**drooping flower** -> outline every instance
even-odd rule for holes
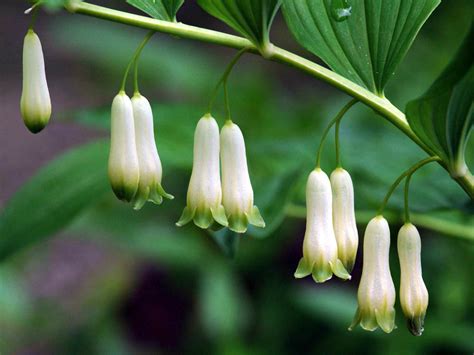
[[[176,226],[182,226],[193,220],[198,227],[205,229],[210,227],[215,221],[224,226],[228,225],[224,207],[222,205],[222,195],[220,175],[219,154],[220,145],[219,140],[219,129],[216,121],[210,114],[206,114],[199,121],[196,128],[194,137],[193,166],[192,172],[187,194],[187,204]]]
[[[349,330],[351,330],[360,323],[361,327],[366,330],[373,331],[379,326],[384,332],[389,333],[394,329],[395,312],[394,305],[396,296],[395,289],[391,275],[389,265],[390,232],[388,223],[383,216],[376,216],[369,223],[366,229],[364,237],[363,256],[363,266],[362,275],[358,291],[358,309]]]
[[[44,60],[42,48],[40,40],[36,33],[31,29],[29,29],[24,39],[23,56],[23,87],[20,105],[22,117],[27,128],[33,133],[38,133],[48,124],[52,111],[49,91],[46,77]]]
[[[221,130],[220,139],[221,149],[220,153],[222,168],[222,181],[223,203],[230,229],[238,233],[245,233],[247,229],[248,223],[262,228],[265,227],[265,223],[258,209],[254,204],[254,196],[247,165],[246,152],[244,139],[240,128],[229,119]]]
[[[294,275],[297,278],[302,278],[312,274],[313,279],[317,282],[323,282],[332,278],[333,273],[337,276],[343,279],[350,279],[350,276],[339,259],[338,255],[336,239],[334,233],[332,218],[332,192],[329,178],[319,167],[310,173],[307,183],[306,190],[307,219],[306,224],[306,228],[303,245],[303,256],[300,261]]]
[[[139,183],[139,165],[136,146],[134,122],[132,103],[130,99],[124,91],[120,91],[115,97],[112,104],[111,115],[111,139],[108,166],[108,173],[110,182],[115,195],[121,200],[130,202],[137,191]]]
[[[348,272],[352,271],[356,256],[359,241],[356,223],[354,205],[354,193],[352,181],[348,172],[342,168],[338,168],[332,172],[330,178],[333,197],[333,219],[334,231],[337,243],[338,253],[339,258]]]
[[[398,252],[401,272],[400,289],[400,300],[403,312],[407,320],[408,327],[411,333],[416,336],[421,335],[423,331],[424,319],[428,305],[428,292],[422,277],[421,255],[421,241],[419,233],[416,227],[410,223],[406,223],[400,230],[398,236]]]
[[[148,100],[143,96],[137,93],[132,98],[132,102],[135,133],[136,147],[139,165],[139,182],[138,189],[133,199],[133,203],[134,209],[139,209],[148,201],[158,204],[162,203],[163,197],[170,199],[175,197],[165,192],[161,185],[162,177],[162,166],[156,146],[154,134],[153,113]]]

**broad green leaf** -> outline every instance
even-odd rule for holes
[[[176,21],[176,14],[179,9],[183,4],[185,0],[127,0],[127,3],[141,10],[149,15],[154,18],[159,20],[170,21]]]
[[[259,48],[264,55],[268,49],[269,41],[269,33],[274,18],[281,4],[281,0],[198,0],[198,4],[207,12],[221,20],[248,39]]]
[[[104,140],[82,146],[66,153],[49,164],[27,182],[9,201],[0,215],[0,261],[19,250],[52,235],[66,225],[83,209],[94,202],[110,189],[107,178],[107,163],[108,145]]]
[[[464,175],[467,169],[464,156],[468,139],[474,123],[474,63],[473,59],[474,47],[474,24],[454,59],[432,85],[424,95],[408,104],[406,110],[407,118],[411,127],[418,137],[438,155],[450,163],[449,167],[452,175],[457,176]]]
[[[224,263],[218,262],[208,264],[202,277],[198,295],[198,307],[201,321],[205,331],[210,338],[223,339],[238,336],[242,329],[248,322],[250,307],[245,293],[241,285],[229,266]]]
[[[441,0],[392,0],[388,1],[374,0],[317,0],[283,0],[283,10],[288,26],[298,42],[329,65],[336,72],[377,94],[383,95],[384,88],[413,42],[418,32],[431,13],[439,4]]]

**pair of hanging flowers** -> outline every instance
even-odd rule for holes
[[[249,224],[264,228],[265,224],[258,209],[254,204],[254,195],[248,171],[244,139],[240,128],[230,120],[225,123],[219,135],[219,130],[217,122],[210,114],[206,114],[199,121],[195,130],[193,167],[187,195],[187,204],[177,225],[182,226],[193,220],[197,226],[204,229],[208,228],[215,222],[238,233],[245,233]],[[219,161],[222,166],[222,184],[221,182]]]
[[[158,204],[162,203],[163,198],[173,199],[172,195],[166,193],[161,184],[162,178],[162,166],[155,142],[152,110],[148,100],[137,91],[131,100],[124,91],[120,91],[113,100],[111,114],[111,140],[108,167],[108,176],[115,195],[121,200],[128,202],[132,202],[134,209],[139,209],[148,201]]]

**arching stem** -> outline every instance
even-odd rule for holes
[[[348,102],[330,122],[324,131],[319,145],[317,153],[316,166],[318,168],[320,168],[321,158],[325,140],[326,140],[328,134],[333,125],[340,121],[345,114],[352,106],[358,102],[357,98],[352,100]],[[337,149],[338,151],[338,147],[336,144],[336,155],[338,154]]]
[[[382,215],[385,208],[391,196],[402,180],[406,177],[411,175],[420,168],[428,163],[441,160],[438,156],[432,156],[422,160],[415,164],[400,175],[391,186],[386,195],[378,211],[377,215]]]
[[[141,43],[137,48],[132,58],[128,64],[123,77],[121,86],[120,91],[125,91],[126,83],[130,70],[132,65],[136,63],[143,49],[155,32],[155,31],[151,30],[145,37]],[[136,78],[135,77],[136,81],[135,91],[138,91],[138,79]]]
[[[247,50],[247,48],[242,48],[233,58],[229,63],[224,72],[222,76],[217,83],[211,95],[211,98],[209,102],[207,112],[211,113],[213,105],[217,95],[219,89],[222,84],[224,84],[224,90],[227,113],[230,120],[230,110],[228,98],[227,87],[227,80],[232,70],[238,61],[241,57]]]

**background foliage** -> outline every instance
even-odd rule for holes
[[[54,124],[68,129],[80,124],[101,138],[63,154],[36,174],[11,197],[0,218],[0,349],[7,352],[65,353],[115,354],[168,352],[254,354],[319,353],[378,353],[411,354],[472,352],[474,284],[468,266],[474,262],[473,245],[459,237],[472,235],[473,216],[464,194],[439,166],[429,166],[415,175],[411,198],[415,224],[422,226],[424,275],[431,297],[424,336],[415,339],[405,330],[399,307],[397,319],[398,329],[390,335],[346,330],[354,314],[361,261],[359,256],[352,282],[333,281],[323,285],[293,279],[292,274],[300,257],[303,232],[304,181],[315,160],[315,153],[323,127],[348,98],[294,71],[247,56],[238,65],[230,83],[233,116],[246,137],[251,176],[258,205],[269,226],[264,230],[252,230],[239,240],[225,232],[210,235],[191,226],[180,229],[174,227],[183,205],[192,162],[192,139],[195,123],[204,112],[208,95],[233,52],[158,35],[145,50],[141,63],[142,93],[153,102],[157,143],[164,167],[164,185],[177,199],[159,206],[147,206],[139,213],[115,200],[106,180],[110,100],[116,92],[124,66],[143,35],[141,31],[92,19],[59,15],[39,17],[46,25],[41,39],[61,48],[70,57],[56,64],[67,67],[72,62],[90,72],[94,87],[108,94],[93,108],[77,104],[73,110],[55,111]],[[348,115],[342,126],[343,163],[354,179],[360,234],[398,172],[425,156],[412,142],[361,104]],[[469,1],[444,2],[431,19],[386,90],[398,107],[421,95],[451,59],[469,26]],[[197,22],[207,27],[220,26],[197,8],[184,4],[182,21]],[[297,48],[279,17],[271,35],[274,42]],[[389,214],[393,235],[400,224],[401,193],[392,200]],[[333,144],[329,141],[324,154],[323,168],[328,172],[334,167]],[[396,253],[391,254],[393,280],[398,284],[399,271]],[[1,175],[14,177],[14,172],[0,170]],[[215,114],[222,125],[224,110]],[[467,162],[472,167],[472,155]]]

